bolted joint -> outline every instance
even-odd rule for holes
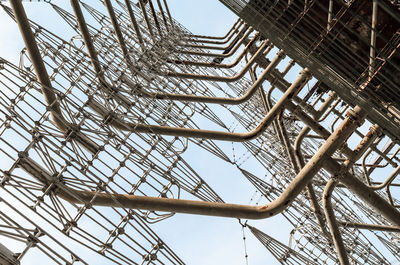
[[[279,57],[277,58],[283,59],[287,56],[286,55],[284,51],[283,50],[279,50],[276,55]]]
[[[358,127],[362,125],[363,124],[365,120],[364,115],[361,114],[359,110],[358,112],[356,109],[351,109],[345,114],[348,119],[356,124]]]

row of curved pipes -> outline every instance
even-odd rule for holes
[[[242,44],[248,44],[232,64],[225,64],[189,61],[171,60],[166,62],[170,63],[208,67],[233,68],[248,52],[253,54],[244,67],[237,75],[230,77],[199,75],[187,73],[167,72],[160,75],[192,79],[231,82],[241,79],[249,70],[254,83],[243,96],[236,98],[224,98],[149,92],[144,89],[134,91],[139,95],[150,98],[219,104],[240,104],[250,99],[256,92],[260,93],[266,113],[265,117],[255,129],[246,133],[235,133],[160,126],[126,122],[93,100],[89,101],[89,106],[113,126],[126,131],[230,141],[248,141],[261,135],[268,126],[272,124],[277,135],[285,147],[291,164],[297,175],[277,199],[265,205],[254,206],[139,196],[127,194],[112,194],[100,192],[74,190],[61,183],[57,183],[58,189],[57,195],[71,203],[96,205],[217,216],[251,219],[267,218],[280,213],[306,188],[308,192],[314,212],[324,234],[332,239],[336,247],[341,264],[350,264],[330,200],[333,190],[340,185],[345,186],[386,218],[393,226],[384,226],[343,222],[338,223],[344,226],[389,231],[400,231],[400,212],[373,191],[387,187],[394,179],[400,171],[399,167],[382,183],[376,186],[366,185],[351,174],[348,170],[365,152],[375,146],[374,141],[382,131],[374,125],[354,151],[343,145],[348,138],[363,122],[367,113],[356,106],[332,133],[321,126],[318,122],[335,109],[331,107],[337,96],[333,92],[321,107],[310,116],[300,108],[311,109],[296,95],[311,78],[311,73],[305,68],[291,85],[283,79],[294,63],[293,60],[281,74],[275,68],[285,56],[281,50],[270,63],[264,56],[270,42],[266,40],[262,41],[260,47],[254,47],[259,37],[257,33],[251,40],[247,39],[252,31],[240,18],[223,37],[188,35],[184,38],[185,43],[200,42],[221,45],[231,42],[224,47],[214,46],[183,44],[183,46],[207,49],[231,50],[224,54],[183,51],[179,52],[195,55],[226,58],[234,54]],[[96,153],[100,148],[78,130],[77,126],[68,122],[64,117],[39,51],[28,20],[20,0],[9,0],[37,76],[54,123],[64,135],[75,134],[73,139],[92,153]],[[104,90],[121,102],[114,87],[105,80],[103,70],[99,61],[78,0],[70,0],[95,73]],[[306,124],[292,147],[282,119],[285,108]],[[54,185],[53,176],[30,158],[25,156],[20,163],[22,168],[46,185]],[[301,151],[301,143],[311,130],[326,141],[307,163]],[[326,184],[323,197],[324,216],[317,200],[311,181],[322,167],[334,176]],[[135,73],[131,59],[110,0],[104,0],[117,38],[128,67]],[[140,46],[144,49],[144,41],[129,0],[124,1]],[[166,1],[164,3],[170,21],[169,26],[162,8],[161,1],[157,0],[165,28],[170,31],[174,26]],[[155,38],[143,0],[138,0],[153,42]],[[348,158],[343,165],[331,157],[339,148]],[[270,97],[275,86],[284,93],[273,106]],[[148,1],[153,18],[160,35],[162,33],[152,1]],[[266,80],[273,84],[265,96],[262,83]],[[136,87],[127,75],[122,79],[129,87]],[[256,78],[255,71],[256,67],[265,68],[260,76]],[[329,228],[329,234],[326,228],[325,221]]]

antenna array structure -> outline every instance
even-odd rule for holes
[[[137,3],[126,0],[83,1],[71,0],[68,8],[51,3],[45,4],[58,14],[66,31],[71,31],[74,36],[65,39],[28,18],[21,0],[0,3],[4,11],[17,23],[26,46],[21,52],[19,66],[0,57],[0,158],[1,162],[0,239],[0,264],[23,264],[33,253],[54,264],[93,264],[93,257],[106,264],[183,264],[182,259],[153,230],[154,223],[174,217],[175,212],[235,218],[282,264],[392,264],[400,261],[400,181],[398,48],[400,43],[398,5],[388,1],[362,5],[360,1],[256,1],[225,0],[221,1],[241,17],[223,37],[193,35],[172,18],[166,1],[141,0]],[[221,197],[190,165],[196,155],[188,155],[194,147],[202,149],[221,166],[234,166],[242,178],[249,182],[256,191],[249,205],[225,203]],[[251,219],[273,218],[280,214],[290,223],[289,244],[283,244],[255,226]],[[258,165],[265,174],[254,172],[249,161]],[[367,37],[372,40],[364,47]]]

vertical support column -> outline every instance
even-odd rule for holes
[[[102,88],[110,95],[112,94],[114,98],[118,99],[120,103],[124,104],[126,106],[130,106],[130,101],[118,94],[114,94],[112,86],[108,84],[104,75],[104,72],[98,59],[97,52],[95,48],[85,20],[78,0],[71,0],[71,5],[76,17],[86,48],[87,49],[98,80],[103,85]]]

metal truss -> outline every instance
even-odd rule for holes
[[[400,37],[398,5],[389,1],[374,1],[365,5],[358,1],[342,2],[338,0],[301,2],[220,0],[241,17],[223,37],[194,35],[172,18],[167,1],[139,0],[137,4],[127,0],[99,0],[107,12],[90,2],[70,0],[71,9],[67,11],[54,3],[47,4],[76,35],[66,40],[29,19],[20,0],[1,3],[3,9],[18,25],[26,48],[21,53],[19,66],[0,57],[0,131],[1,187],[0,236],[24,246],[20,252],[0,243],[0,262],[6,264],[22,264],[27,253],[37,251],[56,264],[91,264],[91,254],[113,264],[184,264],[182,260],[152,229],[153,224],[182,213],[245,219],[244,226],[283,264],[388,264],[400,260],[400,174],[398,53]],[[250,182],[265,204],[227,204],[190,165],[184,156],[192,144],[198,145],[222,164],[236,166],[242,177]],[[285,245],[248,223],[250,219],[272,218],[280,213],[292,225],[289,244]],[[245,165],[251,158],[267,172],[267,178],[253,174]],[[221,142],[232,142],[232,146],[242,150],[240,156],[229,154]]]

